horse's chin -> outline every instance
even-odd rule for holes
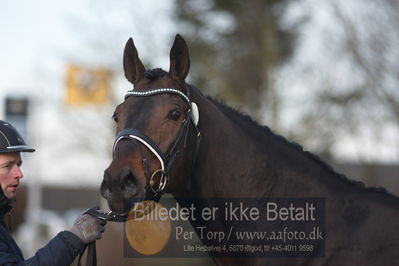
[[[113,211],[113,213],[119,216],[123,217],[127,217],[129,214],[129,212],[121,212],[121,213]]]
[[[108,203],[109,207],[110,210],[114,213],[120,216],[124,216],[128,215],[130,210],[131,210],[134,205],[134,203],[131,207],[129,203],[129,205],[125,205],[117,204]]]
[[[123,216],[128,215],[131,210],[135,205],[136,203],[141,201],[145,199],[145,194],[143,193],[139,193],[137,194],[127,198],[118,198],[117,200],[113,199],[107,199],[108,205],[111,211],[118,215]]]

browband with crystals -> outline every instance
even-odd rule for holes
[[[131,90],[127,91],[126,95],[125,96],[125,101],[128,97],[133,96],[148,96],[165,93],[169,93],[178,95],[182,97],[187,103],[191,108],[190,99],[182,92],[176,89],[170,88],[158,88],[160,89],[155,89],[147,91],[137,91]]]
[[[140,97],[151,96],[153,95],[166,93],[173,94],[180,96],[183,100],[185,100],[188,105],[189,109],[188,112],[189,112],[193,122],[197,127],[199,120],[199,112],[198,107],[195,102],[191,102],[188,96],[179,90],[171,88],[157,88],[159,89],[154,89],[147,91],[140,91],[128,90],[125,95],[125,100],[129,97],[133,96],[136,97]],[[189,92],[187,89],[187,93]]]

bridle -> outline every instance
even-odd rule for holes
[[[187,105],[187,109],[176,138],[168,150],[164,153],[154,141],[139,130],[134,128],[123,129],[118,133],[113,146],[113,154],[115,154],[117,144],[124,139],[128,139],[134,141],[137,148],[140,153],[146,178],[145,195],[145,199],[158,201],[165,190],[169,181],[169,174],[178,156],[186,146],[187,138],[191,123],[196,133],[197,140],[193,162],[193,166],[194,166],[199,148],[201,136],[200,132],[197,127],[199,119],[199,114],[197,105],[190,100],[190,96],[188,88],[186,86],[186,94],[174,88],[159,88],[146,91],[142,91],[128,90],[125,96],[125,101],[130,97],[148,97],[160,94],[171,94],[179,96]],[[154,154],[160,163],[161,168],[156,170],[152,173],[150,173],[148,161],[143,152],[140,146],[136,144],[136,141],[140,142]],[[155,181],[154,179],[157,174],[161,175],[158,186],[155,186]]]
[[[191,101],[188,88],[186,86],[186,94],[176,89],[170,88],[159,88],[141,92],[132,90],[126,91],[125,100],[130,97],[148,97],[160,94],[172,94],[180,96],[186,102],[188,107],[176,138],[165,154],[154,141],[139,130],[133,128],[123,129],[118,133],[113,146],[113,154],[115,154],[117,144],[123,139],[132,140],[140,153],[146,177],[145,198],[147,200],[159,201],[167,186],[170,172],[178,156],[186,146],[187,138],[191,123],[196,133],[196,145],[192,165],[194,167],[199,149],[201,137],[200,131],[198,129],[199,113],[197,105]],[[127,215],[119,215],[111,211],[107,213],[92,208],[85,211],[84,214],[88,214],[104,221],[121,222],[126,222]],[[136,143],[137,141],[147,147],[156,157],[160,161],[161,168],[154,171],[150,176],[148,162],[140,146]],[[86,265],[97,265],[95,240],[86,246],[88,250],[87,254]],[[154,177],[157,173],[161,174],[159,185],[154,188]],[[78,266],[80,266],[82,257],[85,250],[79,254]]]

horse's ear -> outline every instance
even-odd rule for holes
[[[177,34],[170,52],[170,67],[169,72],[172,76],[173,77],[184,81],[188,73],[190,65],[190,61],[188,49],[187,45],[184,39],[178,34]]]
[[[145,68],[139,58],[137,50],[135,46],[132,38],[129,38],[124,49],[123,64],[125,76],[132,84],[134,84],[139,80],[141,79],[145,71]]]

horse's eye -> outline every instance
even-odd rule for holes
[[[168,115],[167,118],[172,120],[176,121],[180,118],[181,114],[181,112],[179,110],[175,109],[176,110],[172,110]]]
[[[118,118],[116,113],[114,113],[112,117],[113,120],[117,123],[118,122]]]

